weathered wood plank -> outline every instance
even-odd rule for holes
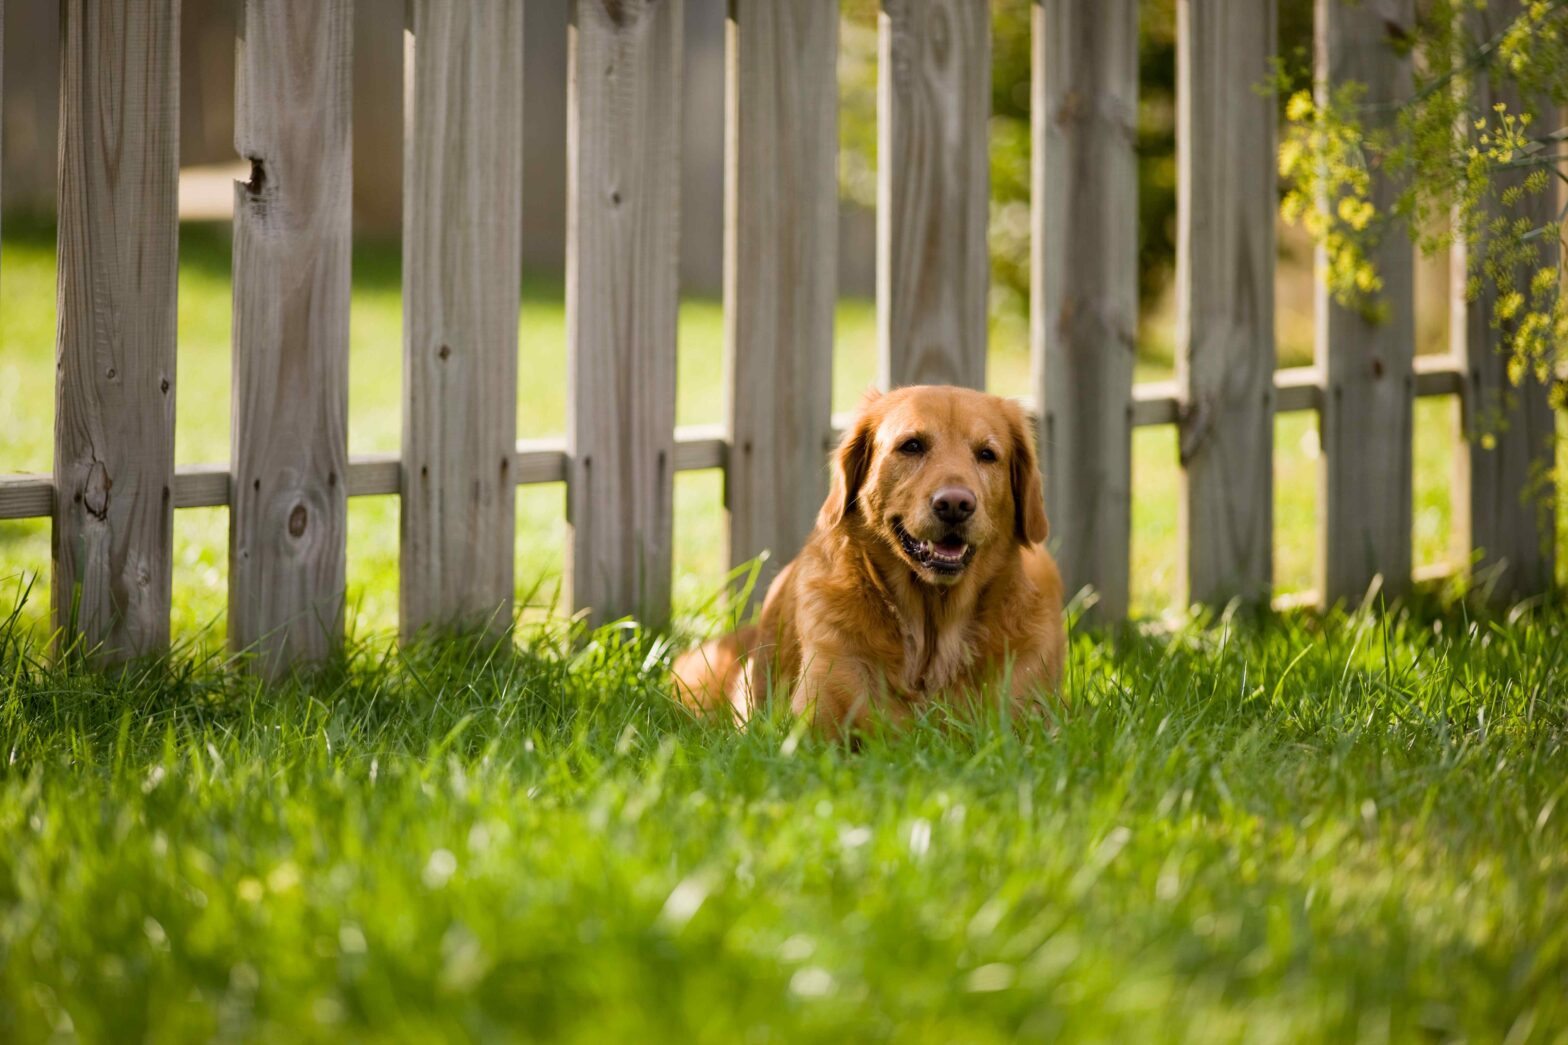
[[[0,474],[0,519],[13,519],[47,517],[53,515],[53,482],[51,476],[26,473]]]
[[[632,613],[656,628],[669,616],[672,553],[680,122],[682,0],[575,0],[568,110],[568,230],[566,295],[569,363],[568,449],[573,463],[568,488],[571,601],[597,623]]]
[[[352,1],[320,3],[315,0],[246,0],[242,10],[236,77],[236,151],[252,163],[251,179],[235,185],[233,263],[234,288],[229,607],[228,631],[231,647],[256,653],[256,666],[267,673],[329,657],[342,644],[346,550],[347,401],[350,265]]]
[[[1454,495],[1455,542],[1462,562],[1470,562],[1472,551],[1481,553],[1471,570],[1494,599],[1509,601],[1551,590],[1555,577],[1556,501],[1543,481],[1550,474],[1556,456],[1556,420],[1544,386],[1532,376],[1516,387],[1509,382],[1501,332],[1492,325],[1498,290],[1492,280],[1485,280],[1477,297],[1467,298],[1466,285],[1470,269],[1466,244],[1456,241],[1451,258],[1451,343],[1454,355],[1466,365],[1469,388],[1460,416],[1463,441],[1455,454]],[[1504,103],[1511,114],[1522,112],[1525,101],[1512,83],[1494,82],[1482,74],[1475,83],[1477,110],[1491,117],[1493,104]],[[1484,11],[1470,13],[1475,39],[1488,40],[1521,12],[1521,0],[1493,0]],[[1552,193],[1525,194],[1515,208],[1496,207],[1494,212],[1511,220],[1524,216],[1537,228],[1553,224],[1556,218]],[[1496,192],[1523,185],[1527,169],[1497,175]],[[1542,239],[1546,252],[1540,264],[1556,264],[1557,238]],[[1517,289],[1526,293],[1530,271],[1522,271]],[[1472,248],[1483,257],[1488,246],[1484,235]],[[1552,110],[1537,108],[1537,116],[1552,116]]]
[[[404,344],[405,408],[402,460],[401,630],[406,638],[424,629],[483,627],[497,633],[510,627],[513,596],[515,485],[511,472],[515,450],[521,211],[522,9],[514,0],[413,0],[404,181]]]
[[[1375,321],[1335,303],[1321,281],[1318,285],[1317,359],[1324,370],[1326,390],[1321,422],[1324,463],[1320,470],[1319,589],[1327,603],[1361,599],[1376,576],[1382,576],[1385,592],[1394,596],[1409,589],[1412,558],[1412,420],[1414,387],[1413,248],[1402,225],[1391,222],[1369,256],[1382,278],[1386,316]],[[1408,96],[1411,89],[1411,61],[1391,46],[1414,28],[1414,0],[1364,0],[1356,4],[1317,0],[1317,80],[1320,93],[1350,79],[1366,85],[1364,121],[1369,131],[1394,115],[1392,107],[1376,105]],[[1372,171],[1372,199],[1380,214],[1388,214],[1397,191],[1387,178]],[[1325,263],[1320,249],[1319,272]]]
[[[106,663],[161,650],[168,644],[172,570],[172,513],[177,247],[179,0],[63,0],[59,204],[57,383],[54,480],[57,497],[53,542],[53,614],[65,643],[78,637]]]
[[[838,3],[834,0],[738,0],[730,7],[726,161],[725,310],[729,440],[736,450],[725,483],[731,565],[738,565],[770,551],[754,589],[754,601],[759,603],[775,573],[803,545],[827,491],[826,460],[820,445],[829,430],[837,250],[837,87]]]
[[[984,388],[987,335],[989,157],[988,144],[991,80],[990,5],[973,0],[882,0],[878,72],[877,304],[880,385],[953,384]]]
[[[1274,233],[1276,198],[1274,99],[1256,89],[1268,77],[1277,35],[1275,0],[1234,3],[1182,0],[1178,4],[1177,157],[1178,163],[1177,366],[1183,404],[1180,439],[1183,487],[1179,513],[1179,546],[1186,548],[1179,587],[1188,601],[1221,604],[1236,596],[1260,605],[1269,598],[1272,580],[1273,493]]]
[[[1112,0],[1092,5],[1070,0],[1036,0],[1033,77],[1033,187],[1032,384],[1043,409],[1040,432],[1047,505],[1068,592],[1092,584],[1100,596],[1095,612],[1105,621],[1118,622],[1127,614],[1129,581],[1132,389],[1137,317],[1137,185],[1134,149],[1137,89],[1137,5],[1134,0]]]
[[[1311,410],[1321,411],[1323,398],[1322,373],[1316,366],[1287,368],[1276,371],[1274,382],[1276,396],[1275,401],[1276,413],[1282,413]]]
[[[231,504],[230,489],[230,473],[227,467],[220,465],[197,465],[180,467],[176,470],[173,497],[175,509],[223,506]]]
[[[714,468],[727,468],[730,457],[728,443],[722,426],[709,424],[679,426],[675,431],[674,463],[676,472]]]

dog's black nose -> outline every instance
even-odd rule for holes
[[[973,514],[976,506],[975,497],[972,491],[961,487],[948,487],[936,491],[931,500],[931,506],[934,513],[939,519],[950,524],[957,524],[965,521]]]

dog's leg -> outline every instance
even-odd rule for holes
[[[808,660],[791,694],[791,710],[797,715],[809,715],[816,731],[825,736],[839,739],[851,737],[872,726],[902,730],[914,717],[906,703],[889,693],[885,679],[877,678],[864,663],[850,655],[819,652]]]
[[[721,713],[728,716],[744,703],[744,695],[740,705],[732,703],[735,692],[741,685],[748,654],[756,638],[756,628],[750,627],[707,642],[680,655],[675,661],[672,669],[677,697],[694,710],[705,713]]]

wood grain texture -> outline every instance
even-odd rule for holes
[[[1461,428],[1464,438],[1454,457],[1455,541],[1462,563],[1479,551],[1471,573],[1494,599],[1505,602],[1548,591],[1555,581],[1556,503],[1545,480],[1550,475],[1556,456],[1556,417],[1548,401],[1546,387],[1532,376],[1516,387],[1509,382],[1501,332],[1492,325],[1498,292],[1493,280],[1483,280],[1480,294],[1467,299],[1466,284],[1470,269],[1466,244],[1459,242],[1453,247],[1450,332],[1453,355],[1467,367],[1469,388],[1462,402]],[[1471,12],[1473,39],[1487,41],[1521,13],[1521,0],[1492,0],[1484,12]],[[1475,110],[1491,117],[1493,104],[1505,103],[1510,113],[1522,112],[1524,101],[1514,84],[1492,81],[1483,74],[1475,83]],[[1525,194],[1514,208],[1495,205],[1493,212],[1512,220],[1526,216],[1533,228],[1556,223],[1553,193]],[[1496,174],[1496,192],[1523,184],[1528,169]],[[1541,265],[1556,264],[1559,247],[1555,237],[1542,240]],[[1514,288],[1528,294],[1529,272],[1522,272]],[[1484,235],[1472,248],[1483,258],[1488,245]],[[1535,106],[1538,118],[1555,115],[1547,105]]]
[[[268,674],[330,656],[340,648],[343,629],[346,539],[347,409],[351,186],[350,69],[353,3],[310,0],[245,0],[240,31],[236,80],[236,151],[253,165],[251,179],[235,185],[233,263],[234,286],[229,608],[228,630],[231,647],[256,653],[255,665]]]
[[[735,0],[729,22],[726,176],[725,300],[729,440],[735,451],[724,482],[732,566],[770,552],[752,592],[758,606],[773,576],[805,543],[827,491],[827,468],[822,443],[829,432],[837,249],[837,79],[838,3],[834,0]]]
[[[105,663],[162,650],[168,644],[172,567],[172,511],[177,249],[179,0],[66,0],[62,3],[57,366],[53,612],[64,643],[77,637]]]
[[[513,601],[515,494],[511,471],[515,449],[521,240],[522,9],[514,0],[414,0],[406,111],[404,186],[404,426],[402,460],[401,630],[406,638],[424,629],[446,630],[481,627],[499,634],[510,627]]]
[[[1402,224],[1390,223],[1369,256],[1382,279],[1387,316],[1375,322],[1334,302],[1321,280],[1317,285],[1317,359],[1325,374],[1326,391],[1321,423],[1324,460],[1321,468],[1319,590],[1329,606],[1340,600],[1360,601],[1377,575],[1390,597],[1409,589],[1412,559],[1412,423],[1414,388],[1413,247]],[[1413,0],[1363,0],[1355,4],[1317,0],[1317,76],[1320,92],[1350,79],[1367,85],[1366,103],[1388,102],[1409,96],[1411,88],[1411,63],[1390,45],[1414,28]],[[1388,179],[1372,171],[1372,199],[1380,214],[1388,214],[1397,191]],[[1393,109],[1372,104],[1362,114],[1369,131],[1392,117]],[[1318,265],[1321,272],[1326,262],[1320,249]]]
[[[1180,501],[1179,546],[1185,549],[1180,589],[1189,601],[1223,604],[1235,596],[1260,605],[1269,599],[1272,580],[1273,483],[1274,261],[1276,191],[1274,98],[1255,89],[1268,77],[1277,35],[1275,0],[1178,0],[1177,160],[1178,164],[1177,367],[1183,405],[1180,432],[1183,489]]]
[[[987,334],[989,164],[988,145],[991,81],[990,6],[974,0],[882,0],[878,72],[877,303],[880,381],[882,388],[913,384],[952,384],[984,389]]]
[[[45,518],[52,516],[54,501],[52,476],[32,473],[0,474],[0,519]]]
[[[569,404],[568,453],[573,463],[568,488],[571,603],[597,623],[632,614],[654,628],[668,621],[671,587],[679,196],[680,85],[682,6],[681,0],[576,0],[573,6],[568,113],[567,319]]]
[[[1130,544],[1132,383],[1137,319],[1137,183],[1134,147],[1137,95],[1137,5],[1135,0],[1111,0],[1094,6],[1073,0],[1038,0],[1034,11],[1032,383],[1042,410],[1040,437],[1048,513],[1068,593],[1092,584],[1100,598],[1093,612],[1108,623],[1124,619],[1128,605]]]

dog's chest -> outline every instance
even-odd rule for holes
[[[902,682],[907,691],[915,695],[928,695],[965,681],[972,672],[975,646],[971,639],[969,628],[961,624],[926,620],[904,630],[904,668]]]

